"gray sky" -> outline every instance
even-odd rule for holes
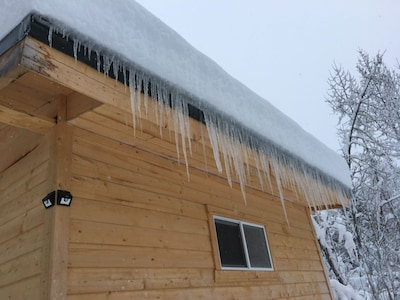
[[[176,31],[195,47],[221,65],[225,70],[293,119],[302,127],[334,150],[339,148],[336,133],[337,116],[333,115],[325,99],[328,89],[327,81],[334,62],[355,73],[354,69],[358,56],[358,49],[366,50],[371,55],[385,51],[384,61],[392,68],[397,64],[396,58],[400,59],[400,0],[307,0],[157,0],[136,0]]]

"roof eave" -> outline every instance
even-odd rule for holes
[[[92,55],[82,52],[74,50],[74,36],[66,36],[60,33],[53,32],[52,23],[48,20],[37,14],[29,14],[8,34],[0,41],[0,56],[19,42],[24,39],[24,37],[29,36],[71,57],[75,57],[75,59],[101,72],[104,64],[98,59],[103,60],[103,56],[97,56],[93,51]],[[189,116],[201,122],[204,122],[203,112],[194,106],[189,104]],[[329,176],[311,166],[308,167],[319,172],[323,181],[329,182],[335,180]],[[114,72],[108,72],[108,76],[126,84],[123,79],[124,78],[123,73],[114,77]],[[340,182],[336,182],[337,185],[342,187],[342,190],[346,191],[346,195],[350,197],[351,193],[351,189]],[[258,136],[258,133],[250,132],[254,136]],[[294,156],[290,153],[286,153],[290,157]],[[288,152],[283,149],[281,151]]]

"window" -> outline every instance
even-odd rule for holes
[[[214,216],[214,220],[216,231],[221,265],[223,269],[239,269],[273,270],[272,262],[268,245],[265,229],[263,226],[235,220],[231,219]]]

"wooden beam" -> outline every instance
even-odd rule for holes
[[[89,97],[79,93],[73,93],[67,97],[67,120],[71,120],[74,119],[82,114],[95,108],[101,105],[101,103]]]
[[[33,132],[41,134],[45,134],[55,125],[56,121],[46,118],[41,118],[24,112],[20,112],[12,109],[0,104],[0,122],[10,125],[14,127],[22,128]]]
[[[63,300],[67,298],[67,292],[68,252],[70,221],[70,208],[65,206],[57,205],[46,211],[46,226],[48,231],[49,245],[49,255],[47,287],[47,299]],[[49,178],[53,178],[52,190],[70,190],[72,151],[72,147],[73,127],[66,124],[66,100],[64,96],[59,102],[60,102],[57,124],[51,133],[50,166],[50,174]]]
[[[23,56],[21,62],[23,66],[52,80],[81,94],[96,100],[101,103],[105,103],[119,108],[125,111],[131,111],[130,98],[130,92],[128,87],[121,83],[102,75],[96,70],[40,42],[29,37],[25,38],[25,46],[23,49]]]
[[[21,60],[23,51],[24,43],[20,42],[3,54],[0,58],[0,90],[27,72],[25,68],[20,65]]]

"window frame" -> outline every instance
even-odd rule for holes
[[[221,270],[236,270],[241,271],[245,270],[252,271],[274,271],[274,268],[269,245],[265,226],[258,224],[253,223],[220,216],[213,215],[213,221],[217,246],[219,262]],[[222,265],[222,261],[221,254],[219,248],[218,232],[217,231],[216,220],[219,220],[236,224],[240,225],[239,226],[242,242],[243,252],[245,257],[245,261],[246,267],[228,267]],[[245,234],[244,229],[244,225],[251,226],[257,228],[261,228],[263,232],[264,240],[268,252],[268,256],[271,266],[270,268],[264,267],[252,267],[251,264],[248,248]]]

